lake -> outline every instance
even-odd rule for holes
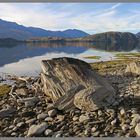
[[[118,46],[117,47],[113,46],[107,46],[103,44],[98,45],[94,43],[77,43],[79,44],[71,43],[66,44],[54,43],[49,44],[47,43],[39,43],[35,44],[31,43],[32,44],[21,44],[14,46],[0,46],[0,76],[4,73],[20,75],[25,76],[23,75],[30,76],[34,76],[39,74],[41,70],[40,63],[41,65],[41,60],[54,58],[59,57],[71,57],[80,59],[85,61],[89,63],[93,62],[102,61],[106,61],[116,58],[114,57],[115,53],[122,51],[122,52],[135,51],[137,50],[133,47],[128,47],[124,49],[124,47]],[[89,59],[83,58],[87,56],[99,56],[102,58],[98,59]]]

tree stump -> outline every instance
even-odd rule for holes
[[[115,94],[114,90],[110,84],[103,78],[93,70],[89,64],[83,61],[77,59],[64,57],[62,58],[55,58],[51,60],[42,60],[42,65],[41,80],[44,87],[44,91],[46,95],[50,97],[53,102],[55,107],[56,107],[60,110],[70,110],[76,107],[83,110],[89,111],[93,111],[99,109],[99,108],[111,105],[114,102],[115,98]]]

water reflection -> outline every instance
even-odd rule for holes
[[[30,46],[43,47],[47,48],[45,47],[50,47],[50,46],[54,48],[56,48],[64,46],[71,47],[71,46],[76,47],[82,47],[91,48],[107,51],[130,51],[135,49],[136,48],[138,47],[133,44],[128,43],[124,44],[113,43],[101,42],[60,42],[58,43],[29,43],[26,45]]]
[[[73,42],[74,43],[68,43],[62,42],[64,43],[35,43],[21,44],[13,46],[0,46],[0,73],[4,72],[5,73],[10,73],[20,75],[35,75],[39,73],[40,71],[40,63],[42,59],[50,59],[56,57],[62,57],[64,56],[78,58],[88,62],[103,61],[109,60],[114,57],[114,53],[111,52],[114,51],[130,51],[135,49],[135,47],[134,46],[128,47],[128,46],[124,48],[123,46],[108,46],[107,44],[99,43],[86,42],[80,43],[82,42],[77,43]],[[85,59],[82,57],[87,56],[93,56],[91,55],[101,56],[100,60]]]

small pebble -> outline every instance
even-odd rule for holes
[[[94,127],[90,130],[93,132],[95,132],[97,130],[96,127]]]
[[[40,113],[42,114],[37,115],[37,119],[42,120],[40,119],[45,119],[48,115],[49,114]]]
[[[57,112],[57,110],[55,109],[48,111],[48,115],[51,117],[52,117],[56,116]]]
[[[35,122],[36,120],[36,118],[32,118],[34,119],[30,119],[25,122],[27,124],[31,124]]]
[[[46,137],[47,136],[50,136],[51,135],[53,131],[50,129],[46,129],[44,133]]]
[[[120,114],[123,115],[125,114],[125,111],[123,107],[120,111]]]
[[[89,120],[90,119],[89,116],[85,115],[81,115],[79,118],[79,122],[84,122]]]
[[[45,121],[50,122],[48,121],[53,121],[53,118],[49,117],[45,118]]]

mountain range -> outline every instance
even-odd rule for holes
[[[33,27],[26,27],[22,25],[20,25],[15,22],[6,21],[1,19],[0,20],[0,38],[11,38],[19,40],[25,40],[35,37],[55,37],[72,38],[76,38],[88,36],[89,34],[83,31],[75,29],[70,29],[63,31],[54,31],[46,30],[41,28]]]
[[[15,22],[11,22],[0,19],[0,45],[6,45],[10,43],[11,44],[19,43],[18,40],[20,41],[24,41],[25,40],[31,42],[53,42],[57,41],[62,42],[80,42],[78,41],[85,42],[103,42],[105,45],[105,43],[115,46],[140,46],[140,32],[136,34],[135,34],[128,32],[113,32],[113,31],[95,34],[94,35],[90,35],[87,33],[83,31],[75,29],[70,29],[63,31],[52,31],[34,27],[26,27],[22,25],[20,25]]]
[[[139,31],[136,35],[136,36],[140,38],[140,33]]]

